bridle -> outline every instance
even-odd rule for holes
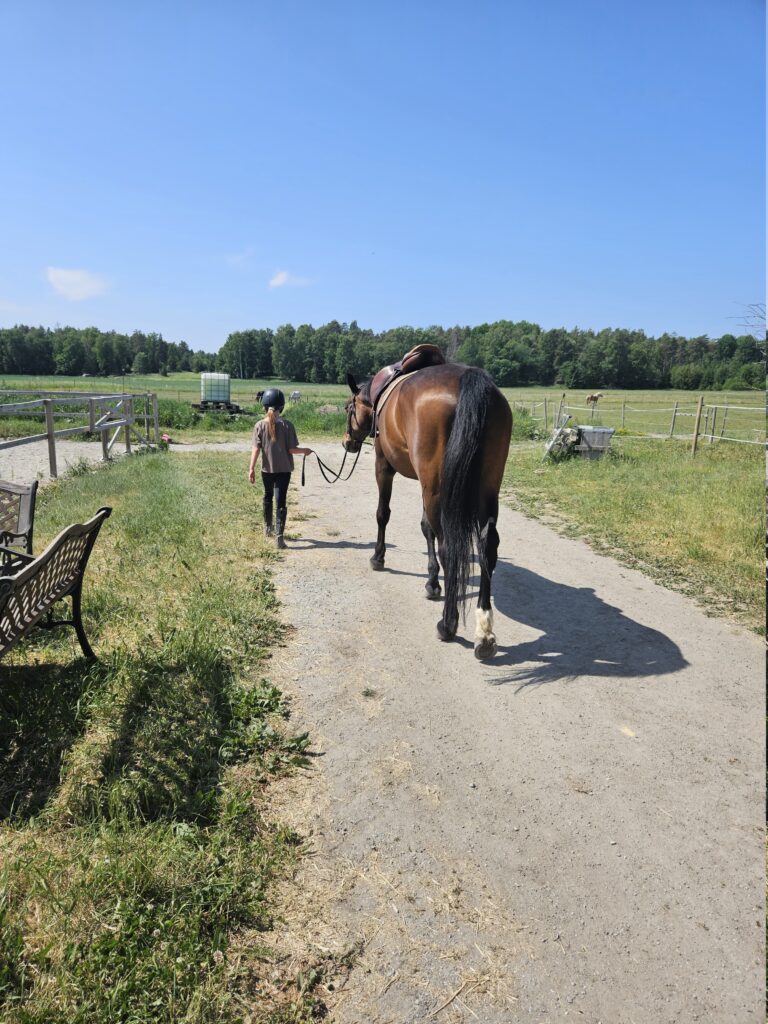
[[[372,414],[372,420],[371,427],[367,434],[368,437],[375,437],[376,427],[376,419],[373,404],[358,393],[351,398],[347,415],[347,427],[346,432],[348,437],[352,440],[360,443],[361,447],[365,443],[365,439],[353,436],[353,430],[358,436],[361,432],[361,427],[357,415],[357,399],[359,398],[366,408],[371,410]]]
[[[364,438],[359,441],[359,445],[354,461],[346,476],[342,476],[347,456],[352,453],[345,447],[341,466],[337,472],[322,461],[317,453],[313,452],[317,460],[321,474],[326,482],[332,484],[340,481],[345,482],[350,479],[355,469],[364,445],[369,442]],[[359,433],[360,426],[356,413],[356,400],[357,396],[353,396],[347,416],[347,435],[351,440],[358,441],[358,439],[352,436],[353,422],[354,420],[354,430]],[[307,455],[304,455],[302,463],[302,487],[305,483],[305,467]],[[373,408],[365,399],[361,399],[368,407]]]

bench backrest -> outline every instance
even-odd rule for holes
[[[36,496],[38,484],[36,480],[29,487],[6,481],[0,480],[0,544],[20,548],[31,555]]]
[[[103,507],[86,523],[72,525],[61,532],[39,556],[28,561],[11,575],[0,576],[0,657],[28,632],[45,614],[54,602],[74,592],[81,584],[90,553],[103,522],[111,513],[111,508]]]

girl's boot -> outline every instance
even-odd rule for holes
[[[263,501],[264,537],[271,537],[274,535],[273,520],[273,504],[272,500],[265,497]]]
[[[285,549],[286,545],[284,539],[284,533],[286,518],[286,509],[282,509],[278,508],[277,513],[277,524],[276,545],[278,549]]]

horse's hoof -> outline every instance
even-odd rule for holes
[[[485,637],[475,645],[474,652],[476,658],[480,660],[486,660],[491,658],[497,653],[497,646],[495,638]]]
[[[442,598],[442,594],[440,585],[433,585],[428,582],[425,586],[426,592],[426,596],[428,600],[439,600]]]
[[[370,564],[371,568],[375,571],[383,571],[385,567],[384,559],[379,560],[372,557],[370,560]]]
[[[455,637],[455,630],[450,632],[442,620],[437,622],[437,630],[439,639],[445,642],[451,642]]]

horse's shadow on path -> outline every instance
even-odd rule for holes
[[[586,676],[616,679],[635,679],[665,676],[681,670],[688,665],[678,646],[663,633],[637,622],[596,595],[593,588],[571,586],[549,580],[529,570],[500,559],[493,577],[493,598],[498,614],[495,629],[498,637],[513,632],[515,623],[522,624],[544,634],[530,641],[499,647],[497,655],[486,664],[491,670],[510,667],[512,671],[489,678],[493,684],[518,683],[521,687]],[[473,647],[469,641],[458,637],[460,646]],[[511,622],[501,623],[499,619],[502,615]]]

